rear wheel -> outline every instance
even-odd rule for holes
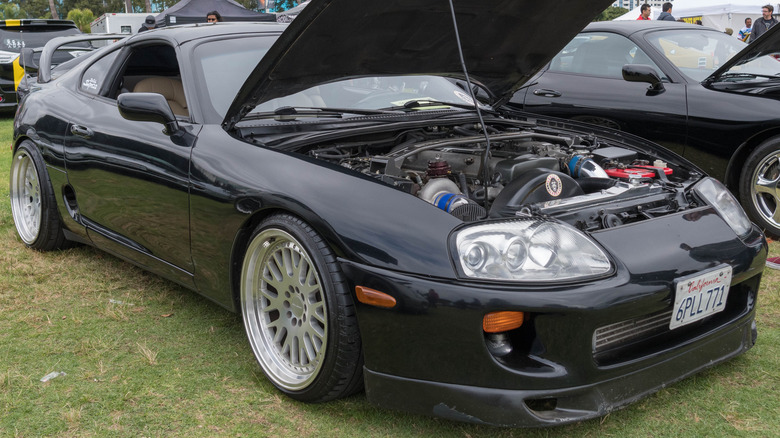
[[[18,235],[28,247],[43,251],[60,249],[66,246],[67,242],[65,238],[51,182],[42,157],[40,153],[33,143],[24,140],[17,149],[13,158],[10,175],[10,193],[12,214]]]
[[[751,153],[746,162],[740,181],[740,193],[742,204],[753,220],[769,234],[775,237],[780,237],[780,137],[776,137],[763,143]]]
[[[240,298],[245,328],[255,356],[267,377],[279,389],[295,399],[310,402],[326,401],[348,395],[362,388],[362,354],[354,304],[334,255],[321,237],[303,221],[290,215],[276,215],[264,220],[253,234],[246,251],[242,268]]]

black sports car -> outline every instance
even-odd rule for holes
[[[711,175],[723,181],[737,197],[755,222],[770,234],[780,237],[780,67],[780,29],[773,29],[750,46],[729,35],[711,28],[683,23],[660,21],[592,22],[567,45],[529,85],[514,96],[510,105],[531,112],[593,123],[629,132],[659,143],[696,163]]]
[[[581,2],[569,5],[559,33],[536,35],[523,24],[560,12],[555,2],[486,1],[449,7],[445,2],[354,0],[313,0],[292,24],[206,24],[147,31],[102,49],[57,78],[37,86],[24,98],[15,120],[11,188],[13,218],[22,241],[32,249],[51,250],[76,242],[92,245],[181,284],[242,315],[250,345],[265,375],[280,391],[302,401],[327,401],[365,388],[368,400],[382,406],[465,421],[512,426],[556,425],[603,415],[677,380],[747,351],[756,342],[755,306],[767,250],[766,241],[725,187],[684,159],[642,139],[587,125],[511,112],[501,105],[607,3]]]

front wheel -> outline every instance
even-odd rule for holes
[[[775,237],[780,237],[780,137],[776,137],[763,143],[751,153],[745,164],[743,173],[740,179],[740,195],[743,206],[754,221],[761,227],[765,229],[766,233]]]
[[[63,248],[67,245],[51,182],[42,157],[35,145],[29,141],[24,141],[18,147],[13,158],[10,175],[10,194],[12,214],[17,232],[25,245],[36,250],[49,251]]]
[[[310,402],[320,402],[346,396],[362,388],[362,352],[354,304],[334,255],[324,241],[308,224],[291,215],[275,215],[263,221],[253,234],[247,247],[241,273],[240,301],[245,328],[253,351],[264,373],[277,388],[295,399]]]

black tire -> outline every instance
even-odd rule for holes
[[[23,141],[15,151],[12,162],[10,176],[10,193],[12,214],[18,234],[26,246],[41,251],[48,251],[62,249],[69,245],[64,235],[62,223],[57,207],[54,192],[44,161],[37,147],[30,141]]]
[[[766,234],[780,238],[780,137],[774,137],[759,145],[750,155],[746,161],[740,179],[740,200],[743,206],[753,221],[765,230]]]
[[[362,389],[363,383],[362,369],[363,363],[361,343],[354,303],[334,254],[322,238],[307,224],[298,218],[287,214],[280,214],[265,219],[252,234],[244,256],[240,280],[240,300],[245,329],[255,356],[268,379],[281,391],[298,400],[308,402],[322,402],[347,396]]]

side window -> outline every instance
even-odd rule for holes
[[[134,47],[125,61],[122,68],[113,84],[114,88],[110,97],[114,97],[119,94],[133,92],[156,93],[164,96],[174,114],[178,116],[189,117],[189,111],[181,78],[180,70],[175,49],[167,44],[153,44]]]
[[[585,33],[577,36],[552,60],[549,71],[573,73],[622,79],[622,67],[627,64],[646,64],[654,68],[662,78],[666,79],[662,72],[646,53],[630,40],[622,36],[609,33]]]
[[[79,86],[81,91],[93,95],[97,95],[106,82],[106,75],[116,59],[119,52],[119,50],[114,50],[113,52],[103,57],[86,69],[83,75]]]

